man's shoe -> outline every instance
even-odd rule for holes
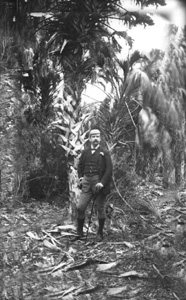
[[[79,238],[83,238],[84,236],[84,232],[82,231],[78,231],[77,229],[77,235]]]
[[[98,232],[96,237],[96,241],[99,242],[101,242],[103,239],[103,233]]]
[[[102,219],[99,218],[98,220],[99,224],[99,226],[97,234],[97,239],[98,241],[102,241],[103,239],[103,231],[105,220],[104,218]]]
[[[84,219],[78,219],[77,222],[77,236],[80,238],[84,237],[83,228],[84,223]]]

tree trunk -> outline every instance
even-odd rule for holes
[[[6,200],[6,197],[12,195],[14,191],[15,185],[15,167],[14,154],[16,150],[15,140],[14,115],[14,107],[16,99],[15,93],[15,89],[16,89],[14,80],[10,78],[10,74],[0,74],[0,80],[1,84],[0,85],[1,96],[0,101],[0,146],[1,144],[0,153],[0,159],[1,181],[1,201]]]
[[[182,123],[182,138],[183,136],[182,145],[181,160],[181,187],[185,186],[184,185],[185,179],[185,132],[186,116],[185,117],[186,110],[183,116]],[[185,106],[184,109],[185,111]]]
[[[80,190],[78,186],[78,181],[77,164],[77,160],[75,157],[74,161],[74,165],[72,165],[72,164],[68,166],[68,170],[69,186],[69,218],[71,222],[74,222],[76,220],[77,214],[77,208],[76,210],[77,205],[80,195]]]

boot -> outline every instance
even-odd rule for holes
[[[77,219],[77,234],[79,237],[83,237],[84,236],[83,232],[84,220],[86,219]]]
[[[97,239],[98,241],[102,241],[103,239],[103,231],[105,220],[106,219],[100,219],[98,220],[99,222],[99,226],[97,234]]]

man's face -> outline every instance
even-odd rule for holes
[[[91,134],[90,137],[90,142],[93,147],[97,147],[100,143],[101,140],[100,133],[95,133],[97,134]]]

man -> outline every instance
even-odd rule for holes
[[[94,199],[98,214],[99,227],[97,236],[99,240],[103,240],[103,231],[105,220],[105,205],[106,195],[110,193],[110,183],[112,175],[112,163],[110,155],[108,151],[100,146],[101,139],[100,130],[98,129],[92,129],[89,135],[90,147],[82,152],[79,162],[78,167],[78,175],[82,188],[80,197],[79,201],[77,205],[77,220],[78,224],[77,229],[77,233],[79,237],[83,237],[83,228],[85,217],[85,212],[88,205]]]

